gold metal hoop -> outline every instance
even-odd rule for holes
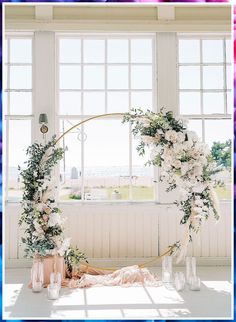
[[[95,119],[102,118],[110,116],[122,116],[125,114],[123,113],[109,113],[107,114],[102,114],[91,117],[84,120],[74,125],[63,133],[56,141],[55,144],[56,144],[67,134],[72,130],[77,127],[83,124]],[[143,263],[138,265],[141,268],[145,267],[157,260],[167,255],[170,255],[175,247],[175,245],[171,246],[170,245],[169,249],[162,254],[158,256],[156,256],[147,261]],[[105,268],[97,267],[90,265],[86,263],[81,263],[84,265],[88,268],[92,268],[104,270],[114,271],[116,269],[114,268]]]
[[[77,127],[92,120],[105,117],[112,116],[122,116],[125,114],[123,113],[110,113],[106,114],[102,114],[91,117],[88,118],[74,125],[63,133],[56,141],[55,144],[56,144],[67,134],[72,130]]]

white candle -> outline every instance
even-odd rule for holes
[[[191,278],[190,283],[190,290],[195,291],[199,291],[201,286],[201,281],[199,277],[195,276]]]
[[[57,284],[49,284],[48,287],[48,299],[53,300],[58,299],[59,297],[59,291],[60,289]]]
[[[170,282],[171,280],[171,274],[168,272],[164,272],[163,277],[163,282]]]
[[[32,291],[35,292],[41,292],[42,288],[43,287],[42,282],[34,282],[32,285]]]

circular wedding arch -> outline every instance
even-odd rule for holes
[[[108,113],[89,117],[72,126],[58,137],[53,136],[51,140],[43,145],[36,142],[27,148],[27,153],[29,157],[26,169],[22,170],[20,174],[23,178],[24,190],[22,202],[23,210],[19,224],[26,223],[26,238],[22,238],[22,242],[26,244],[26,256],[38,254],[45,256],[51,252],[58,253],[61,257],[70,246],[68,238],[64,239],[62,224],[59,214],[60,210],[55,204],[55,198],[48,196],[51,190],[47,184],[51,181],[51,173],[53,168],[62,158],[65,151],[61,148],[56,146],[64,136],[75,128],[92,120],[114,116],[123,116],[123,122],[131,122],[133,135],[140,134],[140,144],[137,149],[141,156],[145,153],[145,147],[151,145],[153,149],[150,159],[147,163],[161,168],[161,178],[167,179],[168,187],[167,192],[180,186],[184,195],[176,203],[183,216],[179,224],[184,224],[186,228],[183,238],[172,245],[161,255],[153,257],[144,263],[137,266],[144,267],[164,256],[178,253],[177,262],[183,259],[186,255],[188,242],[192,241],[191,232],[198,232],[203,221],[212,213],[217,221],[219,214],[218,200],[213,189],[215,180],[212,176],[221,170],[214,166],[214,162],[206,145],[200,141],[196,134],[186,129],[182,120],[176,119],[171,111],[155,113],[150,111],[144,112],[140,109],[133,109],[128,113]],[[51,236],[57,236],[60,248]],[[86,267],[97,268],[86,263]],[[102,269],[115,270],[110,268],[99,268]]]
[[[57,138],[55,144],[59,143],[59,142],[63,137],[74,129],[81,125],[93,120],[100,118],[103,118],[111,116],[123,116],[126,114],[124,113],[120,113],[116,112],[118,113],[111,113],[101,114],[87,118],[74,125],[67,130],[59,136],[58,140]],[[176,244],[173,245],[168,247],[170,248],[167,250],[162,254],[151,258],[150,260],[138,265],[141,268],[147,266],[157,260],[172,253],[174,248],[176,247]],[[84,264],[87,268],[88,267],[105,270],[115,270],[115,268],[106,268],[96,267],[83,262],[83,266]]]

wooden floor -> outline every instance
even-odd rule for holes
[[[157,287],[95,287],[87,289],[62,289],[59,300],[52,301],[47,299],[46,290],[45,288],[42,293],[35,294],[26,286],[29,279],[30,273],[29,269],[7,269],[5,275],[5,284],[3,290],[4,312],[3,319],[17,318],[22,319],[26,318],[76,319],[166,319],[170,318],[179,319],[210,318],[214,319],[219,318],[230,318],[231,314],[232,288],[230,267],[198,267],[198,274],[202,280],[201,291],[196,292],[188,290],[188,286],[183,292],[178,292],[172,287],[167,287],[163,286]],[[155,271],[159,272],[159,268],[155,268]],[[184,270],[180,268],[178,270]]]

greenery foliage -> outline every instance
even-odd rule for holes
[[[25,233],[22,241],[25,246],[25,256],[29,258],[35,257],[36,255],[40,256],[55,255],[65,256],[66,262],[70,268],[72,265],[77,264],[80,259],[86,259],[85,254],[80,253],[77,248],[70,248],[70,239],[64,237],[64,219],[61,214],[61,210],[57,207],[52,191],[54,187],[52,176],[53,170],[58,163],[63,157],[64,151],[61,147],[56,147],[56,139],[54,135],[51,140],[44,145],[43,144],[35,143],[28,147],[27,152],[28,159],[25,163],[25,169],[19,169],[24,186],[24,190],[22,202],[23,211],[20,218],[19,224],[25,227]]]
[[[217,164],[218,165],[230,170],[231,168],[231,140],[227,140],[226,142],[222,143],[218,142],[214,142],[211,149],[211,154],[213,158],[213,159]]]

